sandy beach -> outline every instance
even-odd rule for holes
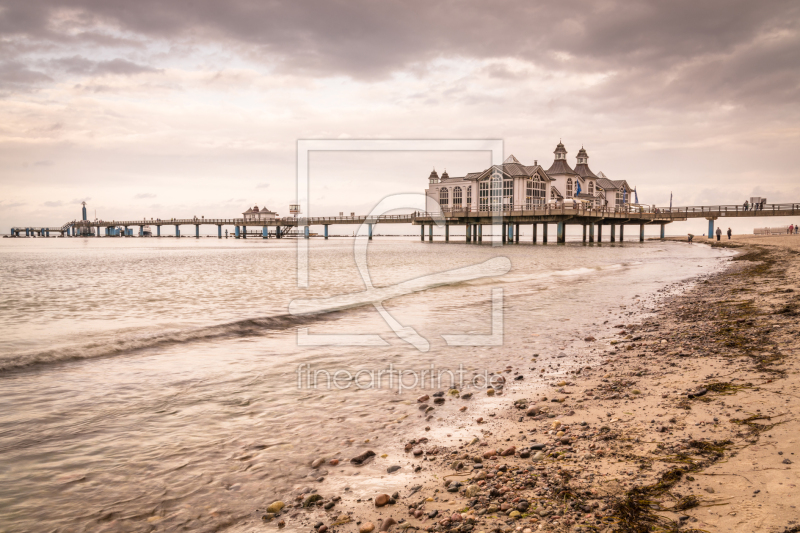
[[[445,427],[410,436],[401,445],[405,457],[393,461],[410,475],[403,491],[377,490],[372,497],[353,499],[345,492],[326,490],[325,484],[299,490],[256,511],[267,528],[309,531],[377,531],[400,530],[501,532],[562,531],[751,531],[778,532],[800,531],[798,456],[800,381],[797,369],[800,302],[799,236],[737,237],[713,246],[735,247],[740,252],[723,273],[699,278],[691,288],[674,297],[669,286],[658,301],[636,303],[657,310],[625,323],[605,323],[609,333],[603,338],[585,337],[583,352],[568,358],[561,352],[531,354],[530,366],[503,368],[504,386],[470,396],[454,390],[419,397],[420,417],[434,404]],[[334,457],[319,457],[312,466],[320,468],[341,463],[357,469],[360,461],[343,453]],[[365,453],[366,461],[379,460],[383,450],[375,448],[376,459]],[[360,450],[373,452],[365,443]]]

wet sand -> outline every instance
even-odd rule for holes
[[[281,513],[266,513],[267,503],[255,512],[266,528],[302,531],[352,531],[412,529],[430,531],[646,531],[656,525],[671,531],[799,531],[800,515],[798,488],[800,381],[797,370],[800,323],[800,236],[740,237],[714,245],[740,248],[727,271],[695,280],[695,285],[677,296],[669,296],[676,287],[665,288],[660,301],[636,302],[639,310],[658,308],[656,313],[633,314],[627,323],[605,323],[607,334],[600,338],[584,338],[579,353],[564,354],[557,346],[547,354],[532,354],[528,365],[496,363],[506,383],[491,396],[484,390],[465,400],[462,391],[447,391],[437,405],[423,396],[417,404],[434,407],[436,416],[428,428],[397,443],[361,443],[358,450],[320,459],[318,468],[331,468],[331,460],[348,465],[347,472],[286,495]],[[361,489],[355,492],[344,488],[354,469],[364,468]],[[349,463],[350,456],[369,449],[376,453],[363,467]],[[396,473],[375,474],[393,465],[401,467]],[[378,508],[383,493],[390,502]]]

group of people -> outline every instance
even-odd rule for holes
[[[791,235],[792,234],[798,234],[798,230],[800,229],[800,225],[799,227],[798,224],[791,224],[787,229],[787,233]]]
[[[758,210],[763,210],[764,204],[762,203],[753,203],[752,205],[752,209],[753,211]],[[745,200],[743,204],[744,210],[745,211],[746,211],[750,210],[751,206],[748,200]]]
[[[722,233],[722,232],[721,228],[717,227],[716,232],[717,241],[720,241]],[[732,235],[732,231],[730,227],[727,230],[726,234],[727,234],[729,240],[730,240]]]

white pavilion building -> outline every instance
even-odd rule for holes
[[[541,208],[547,205],[553,207],[570,206],[582,204],[586,207],[622,208],[633,203],[633,188],[624,180],[610,180],[601,172],[594,174],[588,166],[588,154],[583,147],[578,151],[576,169],[571,168],[566,159],[567,150],[560,141],[554,152],[555,158],[551,166],[546,170],[535,161],[533,165],[524,165],[512,154],[500,165],[496,165],[480,172],[469,173],[463,177],[450,177],[446,171],[440,177],[434,169],[431,173],[426,195],[439,203],[443,211],[480,211],[507,210],[519,211]]]

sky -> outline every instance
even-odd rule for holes
[[[795,0],[681,0],[640,2],[627,0],[498,1],[351,0],[347,1],[149,0],[0,0],[0,234],[17,225],[60,225],[80,216],[80,202],[86,201],[91,214],[104,219],[238,216],[254,203],[285,215],[295,199],[296,144],[299,139],[503,139],[505,150],[526,164],[551,164],[556,143],[563,140],[572,166],[580,146],[587,148],[591,170],[636,185],[642,203],[667,205],[672,193],[675,205],[740,204],[750,196],[765,196],[771,202],[800,202],[800,52],[800,4]],[[313,154],[311,161],[311,216],[368,212],[385,194],[424,191],[431,168],[457,176],[488,167],[489,153]],[[705,221],[694,221],[685,227],[700,233]],[[745,221],[740,230],[752,231],[753,222]]]

